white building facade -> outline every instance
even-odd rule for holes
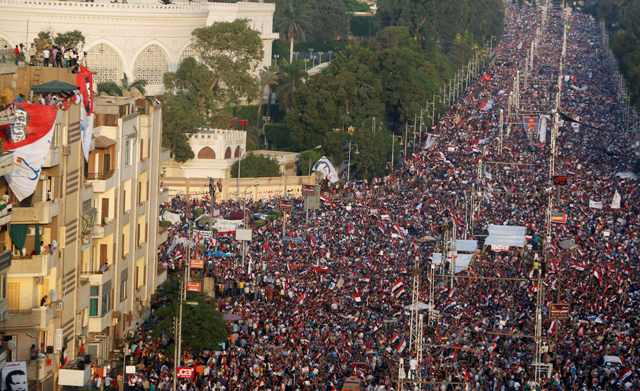
[[[83,50],[87,53],[87,65],[96,75],[96,82],[119,81],[125,72],[130,80],[147,80],[147,94],[152,95],[162,93],[163,74],[168,71],[175,71],[182,58],[192,55],[191,42],[193,29],[219,22],[229,22],[238,19],[247,19],[250,27],[260,33],[263,44],[263,55],[262,66],[271,66],[272,42],[278,37],[273,31],[273,18],[275,4],[253,2],[221,3],[198,0],[174,0],[172,4],[163,5],[159,0],[94,0],[90,2],[43,0],[0,0],[0,47],[32,42],[40,31],[59,33],[80,29],[86,40]]]
[[[189,135],[189,143],[195,155],[194,159],[181,163],[171,160],[163,162],[164,183],[169,184],[177,181],[180,185],[186,179],[226,178],[230,176],[230,168],[246,152],[246,131],[223,129],[207,129]],[[169,188],[174,188],[170,184]]]

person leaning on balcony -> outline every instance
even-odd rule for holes
[[[48,306],[48,295],[44,295],[41,299],[40,301],[40,305],[41,307],[45,307]]]
[[[43,65],[44,67],[48,67],[49,65],[50,56],[51,54],[49,48],[44,48],[42,52],[43,61]]]
[[[49,249],[48,248],[44,243],[42,240],[40,243],[40,254],[42,255],[47,254]]]

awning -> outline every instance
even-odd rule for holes
[[[457,273],[466,270],[469,266],[472,260],[473,260],[474,254],[469,254],[457,253],[455,260],[455,272]],[[442,262],[442,258],[443,258],[441,253],[433,253],[431,257],[432,263],[439,266]],[[449,260],[453,260],[452,259],[454,255],[453,253],[449,255]]]
[[[488,229],[489,235],[483,244],[502,247],[524,247],[526,240],[525,236],[526,234],[526,228],[522,226],[494,225],[490,225]]]
[[[69,95],[73,94],[75,90],[78,90],[78,87],[72,84],[59,80],[55,80],[40,84],[32,87],[32,91],[39,94],[54,93],[64,93]]]
[[[98,136],[94,138],[94,147],[97,149],[105,149],[111,146],[116,144],[116,141],[107,137],[103,136]]]
[[[474,252],[478,249],[478,245],[476,240],[456,240],[455,245],[455,249],[459,252]]]
[[[28,225],[24,224],[10,224],[10,237],[14,246],[18,249],[22,250],[25,246],[26,238],[28,230]]]

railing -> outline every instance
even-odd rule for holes
[[[190,10],[208,10],[208,2],[201,0],[187,1],[189,0],[174,0],[165,2],[150,0],[131,0],[117,1],[105,0],[83,1],[23,0],[0,0],[0,5],[38,7],[36,8],[47,7],[82,8],[105,9],[148,9],[171,10],[183,9]]]
[[[87,173],[87,180],[105,180],[109,179],[113,176],[114,172],[114,170],[110,170],[112,171],[104,172],[99,172]]]

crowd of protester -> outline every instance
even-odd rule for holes
[[[35,43],[25,44],[21,43],[12,48],[7,45],[0,49],[0,63],[6,63],[11,62],[16,65],[23,64],[34,66],[68,68],[74,68],[83,62],[86,53],[76,48],[68,48],[53,44],[38,48]]]
[[[640,390],[639,298],[638,261],[640,224],[638,182],[630,172],[638,142],[623,128],[617,88],[595,19],[576,11],[565,16],[569,26],[560,111],[582,123],[563,122],[558,131],[555,171],[567,181],[553,182],[549,174],[550,136],[542,143],[538,133],[527,131],[527,116],[552,112],[561,57],[564,19],[560,8],[552,8],[546,26],[541,26],[540,9],[522,7],[510,14],[493,63],[430,132],[397,171],[387,177],[323,189],[322,207],[307,218],[298,199],[283,229],[284,218],[256,226],[243,265],[236,240],[194,233],[192,257],[205,260],[208,275],[215,277],[218,309],[229,316],[229,339],[219,351],[185,352],[179,365],[199,368],[193,381],[180,381],[180,390],[338,390],[349,376],[356,377],[364,390],[396,390],[400,359],[407,364],[414,353],[409,349],[409,323],[414,264],[420,264],[420,302],[433,301],[438,316],[429,316],[425,322],[422,378],[432,383],[422,389],[445,390]],[[483,241],[489,223],[525,226],[530,240],[525,247],[503,251],[482,247],[468,268],[458,274],[451,287],[443,268],[435,272],[434,293],[430,298],[431,254],[439,248],[445,230]],[[132,388],[169,390],[172,386],[173,362],[162,350],[170,341],[155,340],[141,327],[131,338],[139,374],[128,379]],[[180,270],[186,257],[190,219],[210,207],[207,197],[191,200],[178,197],[163,207],[182,216],[181,222],[170,228],[172,240],[160,248],[160,261],[170,269]],[[508,120],[501,151],[498,144],[499,109],[506,111],[517,68],[521,70],[536,29],[545,27],[521,95],[521,111]],[[543,282],[543,364],[549,364],[540,385],[534,385],[534,332],[538,274]],[[215,206],[221,216],[232,220],[245,217],[241,204],[223,201]],[[278,207],[278,199],[246,203],[249,219]],[[550,225],[550,243],[546,247],[549,199],[556,214],[566,214],[567,221]],[[553,303],[567,303],[570,312],[566,320],[551,320],[550,308]],[[468,208],[471,191],[478,202]]]

